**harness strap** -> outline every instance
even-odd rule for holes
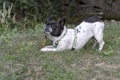
[[[74,39],[73,46],[71,50],[75,50],[77,41],[77,33],[79,32],[78,29],[74,29]]]
[[[71,50],[75,50],[77,41],[77,33],[79,32],[78,29],[74,29],[74,40],[73,45]],[[55,42],[53,45],[55,47],[57,47],[59,43],[60,40],[66,35],[67,31],[68,30],[66,30],[65,34],[56,41]]]
[[[67,28],[66,31],[63,36],[62,36],[56,41],[55,42],[53,45],[55,47],[57,47],[59,43],[59,42],[66,34],[67,32]]]

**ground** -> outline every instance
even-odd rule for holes
[[[98,52],[98,46],[95,50],[91,48],[92,44],[92,40],[90,40],[86,46],[80,50],[74,51],[53,52],[50,52],[44,53],[40,51],[40,46],[43,35],[42,31],[44,26],[44,24],[39,25],[34,29],[29,29],[21,31],[19,31],[15,29],[11,31],[7,31],[1,34],[0,39],[0,80],[120,80],[120,23],[118,22],[113,23],[107,22],[105,28],[104,33],[104,37],[105,45],[102,52]]]

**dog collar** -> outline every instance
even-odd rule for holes
[[[74,40],[73,45],[71,50],[75,50],[77,41],[77,33],[80,31],[78,29],[74,29]]]
[[[59,38],[59,39],[56,40],[53,44],[54,47],[58,47],[56,46],[58,45],[60,40],[66,35],[67,31],[66,27],[64,27],[65,29],[63,33]]]

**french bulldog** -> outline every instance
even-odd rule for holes
[[[45,29],[44,30],[45,35],[52,41],[52,45],[48,46],[46,46],[40,50],[43,52],[52,51],[56,51],[71,50],[77,50],[82,48],[90,39],[90,38],[94,38],[95,40],[93,41],[95,41],[93,45],[93,47],[96,47],[97,43],[99,44],[99,51],[101,51],[102,50],[105,43],[103,39],[103,37],[104,23],[100,16],[91,16],[93,17],[89,17],[83,21],[73,29],[67,29],[65,25],[66,21],[65,17],[63,17],[57,21],[55,21],[51,18],[48,19],[46,25]]]

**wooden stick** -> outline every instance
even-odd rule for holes
[[[46,34],[42,40],[41,48],[45,47],[46,46],[47,38],[47,37]]]

